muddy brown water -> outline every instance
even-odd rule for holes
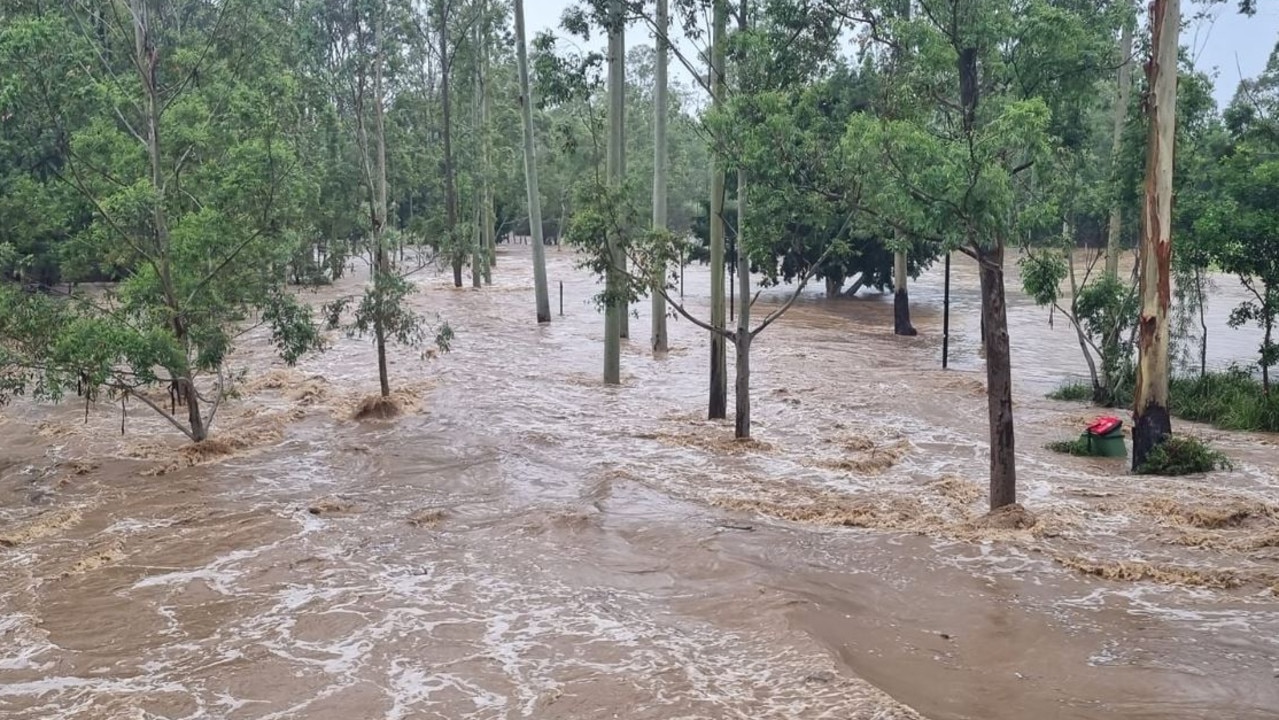
[[[112,406],[45,405],[17,402],[0,415],[0,713],[15,718],[914,718],[993,720],[1035,718],[1279,718],[1279,458],[1275,437],[1178,424],[1225,449],[1236,468],[1207,478],[1134,478],[1121,462],[1056,456],[1043,444],[1076,434],[1094,409],[1043,399],[1047,389],[1084,369],[1072,332],[1014,291],[1010,300],[1021,500],[1041,521],[1032,529],[983,528],[986,457],[982,365],[977,353],[975,272],[956,260],[951,371],[940,371],[940,267],[912,287],[917,339],[891,336],[891,297],[830,302],[813,293],[757,341],[754,362],[756,443],[732,443],[730,423],[704,421],[706,341],[688,322],[672,321],[672,353],[656,360],[647,351],[647,307],[637,307],[620,389],[600,385],[602,321],[588,300],[598,287],[563,253],[549,252],[553,295],[564,282],[564,316],[534,327],[526,247],[504,248],[492,289],[454,291],[441,276],[420,276],[419,308],[444,315],[459,332],[453,353],[434,359],[396,350],[391,368],[405,414],[391,421],[352,422],[350,413],[377,384],[371,344],[335,336],[333,350],[289,370],[272,361],[262,333],[247,336],[236,363],[246,369],[241,396],[221,411],[215,432],[224,446],[194,454],[142,408]],[[1256,338],[1223,327],[1237,289],[1223,278],[1212,308],[1214,365],[1251,358]],[[690,308],[706,308],[706,268],[693,267],[685,278]],[[317,294],[316,301],[359,286],[354,277]],[[782,298],[771,290],[756,305],[761,312]]]

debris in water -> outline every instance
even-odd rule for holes
[[[1164,584],[1179,584],[1221,589],[1234,589],[1253,582],[1275,582],[1276,576],[1231,569],[1212,569],[1153,563],[1142,561],[1093,561],[1077,556],[1055,556],[1055,561],[1068,568],[1109,580],[1138,581],[1151,581]]]
[[[53,535],[81,521],[81,516],[78,511],[66,509],[60,509],[40,513],[24,523],[0,535],[0,547],[15,547],[33,540]]]
[[[428,508],[416,511],[408,516],[407,522],[414,527],[422,527],[435,524],[442,520],[447,514],[445,508]]]
[[[328,496],[315,501],[308,506],[308,512],[314,515],[326,515],[351,512],[354,508],[354,504],[349,500],[341,496]]]

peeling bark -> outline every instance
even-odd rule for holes
[[[1138,360],[1134,406],[1133,467],[1138,468],[1144,464],[1152,451],[1172,433],[1168,406],[1169,370],[1169,326],[1171,262],[1171,214],[1178,44],[1180,9],[1179,0],[1154,0],[1151,5],[1152,55],[1146,67],[1149,91],[1147,105],[1150,118],[1139,272],[1141,311],[1138,326]]]

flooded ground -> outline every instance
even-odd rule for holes
[[[1129,477],[1124,462],[1057,456],[1043,444],[1075,435],[1096,410],[1042,398],[1055,384],[1084,370],[1072,331],[1016,293],[1010,298],[1021,500],[1040,520],[1029,530],[983,525],[987,460],[983,374],[977,353],[975,273],[956,259],[951,370],[940,370],[940,269],[912,288],[917,339],[891,336],[891,297],[802,301],[754,346],[756,442],[733,443],[731,424],[704,421],[707,342],[688,322],[672,322],[672,353],[651,358],[643,306],[624,351],[622,388],[600,385],[603,322],[588,301],[597,286],[563,253],[549,252],[553,299],[562,280],[564,314],[547,327],[534,326],[526,247],[504,249],[492,288],[453,290],[441,277],[422,277],[418,305],[446,316],[458,332],[454,352],[432,360],[396,351],[391,374],[407,413],[390,422],[354,422],[351,412],[377,385],[372,344],[335,337],[335,349],[289,370],[272,361],[261,334],[248,337],[236,360],[247,371],[242,394],[218,415],[219,452],[192,452],[141,407],[12,404],[0,418],[0,713],[15,718],[751,718],[965,719],[1086,718],[1279,718],[1279,457],[1274,438],[1178,424],[1225,449],[1236,469],[1202,479]],[[1251,357],[1253,339],[1223,330],[1213,337],[1214,364]],[[685,280],[690,309],[706,308],[706,268],[693,267]],[[319,293],[318,300],[359,287],[356,277]]]

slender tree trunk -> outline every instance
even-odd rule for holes
[[[486,0],[484,6],[486,17],[481,35],[481,118],[482,148],[481,153],[482,169],[482,207],[481,218],[483,230],[482,238],[485,259],[483,274],[485,284],[492,284],[492,269],[496,263],[496,241],[494,203],[492,183],[492,141],[491,132],[492,104],[490,82],[489,44],[491,40],[490,33],[490,23],[487,17],[489,6]]]
[[[379,5],[375,26],[374,99],[374,126],[376,149],[375,181],[376,185],[373,229],[377,256],[377,276],[384,275],[391,271],[389,254],[386,240],[387,206],[387,167],[384,119],[383,66],[384,59],[382,43],[384,5]],[[386,331],[384,313],[379,311],[375,320],[375,332],[381,397],[388,397],[390,393],[389,377],[386,355]],[[386,300],[380,297],[379,304]]]
[[[1004,247],[1001,238],[993,250],[979,251],[979,270],[982,296],[983,342],[986,352],[987,389],[990,447],[990,506],[992,510],[1016,502],[1015,438],[1013,416],[1011,370],[1003,269]]]
[[[723,219],[724,205],[724,169],[718,148],[712,147],[711,160],[711,188],[709,228],[710,237],[711,307],[711,326],[721,330],[726,328],[725,286],[725,231]],[[714,106],[717,110],[723,105],[725,98],[724,76],[726,49],[727,17],[727,0],[713,0],[713,29],[710,76]],[[710,382],[708,417],[712,419],[723,419],[727,415],[726,340],[720,333],[711,333]]]
[[[532,238],[532,249],[537,323],[550,323],[551,314],[545,262],[545,250],[542,233],[541,203],[537,172],[536,149],[533,130],[523,0],[515,0],[515,16],[518,72],[520,85],[520,100],[522,116],[525,172],[527,197]],[[493,223],[489,222],[488,226],[492,232]],[[490,213],[492,207],[490,202],[487,206]]]
[[[1138,329],[1138,357],[1133,436],[1133,468],[1141,467],[1154,449],[1171,434],[1171,419],[1168,411],[1169,363],[1169,326],[1171,255],[1171,215],[1180,0],[1153,0],[1151,5],[1152,57],[1147,67],[1149,94],[1150,128],[1148,138],[1140,261],[1141,312]]]
[[[608,95],[610,103],[609,112],[609,133],[607,149],[607,173],[610,192],[617,192],[623,183],[624,173],[624,78],[623,5],[622,0],[611,0],[609,14]],[[622,292],[621,259],[623,251],[621,247],[622,238],[618,237],[615,231],[610,230],[607,240],[610,265],[606,272],[606,306],[604,380],[605,384],[620,384],[620,341],[624,334],[623,322],[628,306],[620,296]]]
[[[1206,304],[1205,287],[1206,280],[1203,276],[1202,268],[1194,268],[1196,291],[1198,298],[1198,311],[1201,329],[1200,356],[1200,377],[1206,377],[1207,355],[1208,327],[1206,323],[1205,304]]]
[[[1113,168],[1117,165],[1122,144],[1123,129],[1126,123],[1131,87],[1131,76],[1133,41],[1133,28],[1126,24],[1122,31],[1120,43],[1120,66],[1118,72],[1118,85],[1115,106],[1113,110],[1113,126],[1111,164]],[[1115,199],[1110,210],[1108,228],[1106,264],[1105,269],[1106,275],[1113,279],[1118,279],[1118,266],[1121,253],[1122,208],[1119,202]]]
[[[478,289],[482,287],[483,274],[487,271],[488,265],[484,258],[485,247],[483,243],[483,212],[482,191],[478,192],[472,191],[471,196],[473,229],[470,233],[471,259],[471,273],[472,289]],[[482,115],[483,77],[482,59],[476,58],[474,65],[472,105],[472,116],[473,126],[480,135],[478,146],[472,144],[471,149],[479,158],[478,168],[472,166],[472,178],[477,181],[474,188],[482,188],[485,182],[482,176],[486,171],[483,159],[483,135],[484,131]],[[472,29],[472,40],[477,54],[482,42],[480,23],[476,23]]]
[[[617,8],[616,32],[610,36],[610,48],[615,41],[616,45],[611,54],[614,64],[610,66],[610,72],[616,72],[615,83],[616,93],[610,88],[610,101],[612,105],[610,131],[616,133],[616,141],[618,145],[615,170],[617,175],[614,181],[619,187],[625,183],[626,173],[626,117],[625,112],[626,72],[625,27],[626,6],[623,1]],[[629,339],[630,310],[628,301],[622,300],[617,313],[619,339]],[[615,247],[614,264],[618,269],[619,280],[626,277],[627,258],[620,242]]]
[[[654,100],[654,173],[652,202],[653,206],[653,229],[661,231],[667,230],[667,163],[668,153],[666,136],[668,107],[667,88],[667,76],[669,52],[665,39],[669,32],[668,9],[668,0],[656,0],[656,19],[657,30],[655,40],[656,56]],[[665,287],[667,267],[663,265],[654,269],[651,292],[651,345],[654,353],[665,353],[668,349],[666,307],[665,298],[657,289]]]
[[[900,250],[894,253],[894,333],[903,336],[917,336],[917,331],[911,324],[909,299],[907,286],[908,280],[908,259],[906,251]]]
[[[735,436],[740,439],[750,438],[751,434],[750,367],[750,352],[753,339],[750,326],[750,269],[748,253],[743,238],[744,222],[746,207],[746,172],[738,168],[738,213],[736,247],[736,256],[738,291],[737,296],[737,326],[735,340],[736,369],[735,392]]]
[[[441,97],[443,156],[445,179],[446,227],[451,255],[454,283],[455,287],[463,287],[462,273],[464,258],[457,235],[458,215],[457,192],[451,133],[451,100],[450,83],[453,63],[450,58],[448,27],[450,0],[440,0],[439,49],[441,60]]]

